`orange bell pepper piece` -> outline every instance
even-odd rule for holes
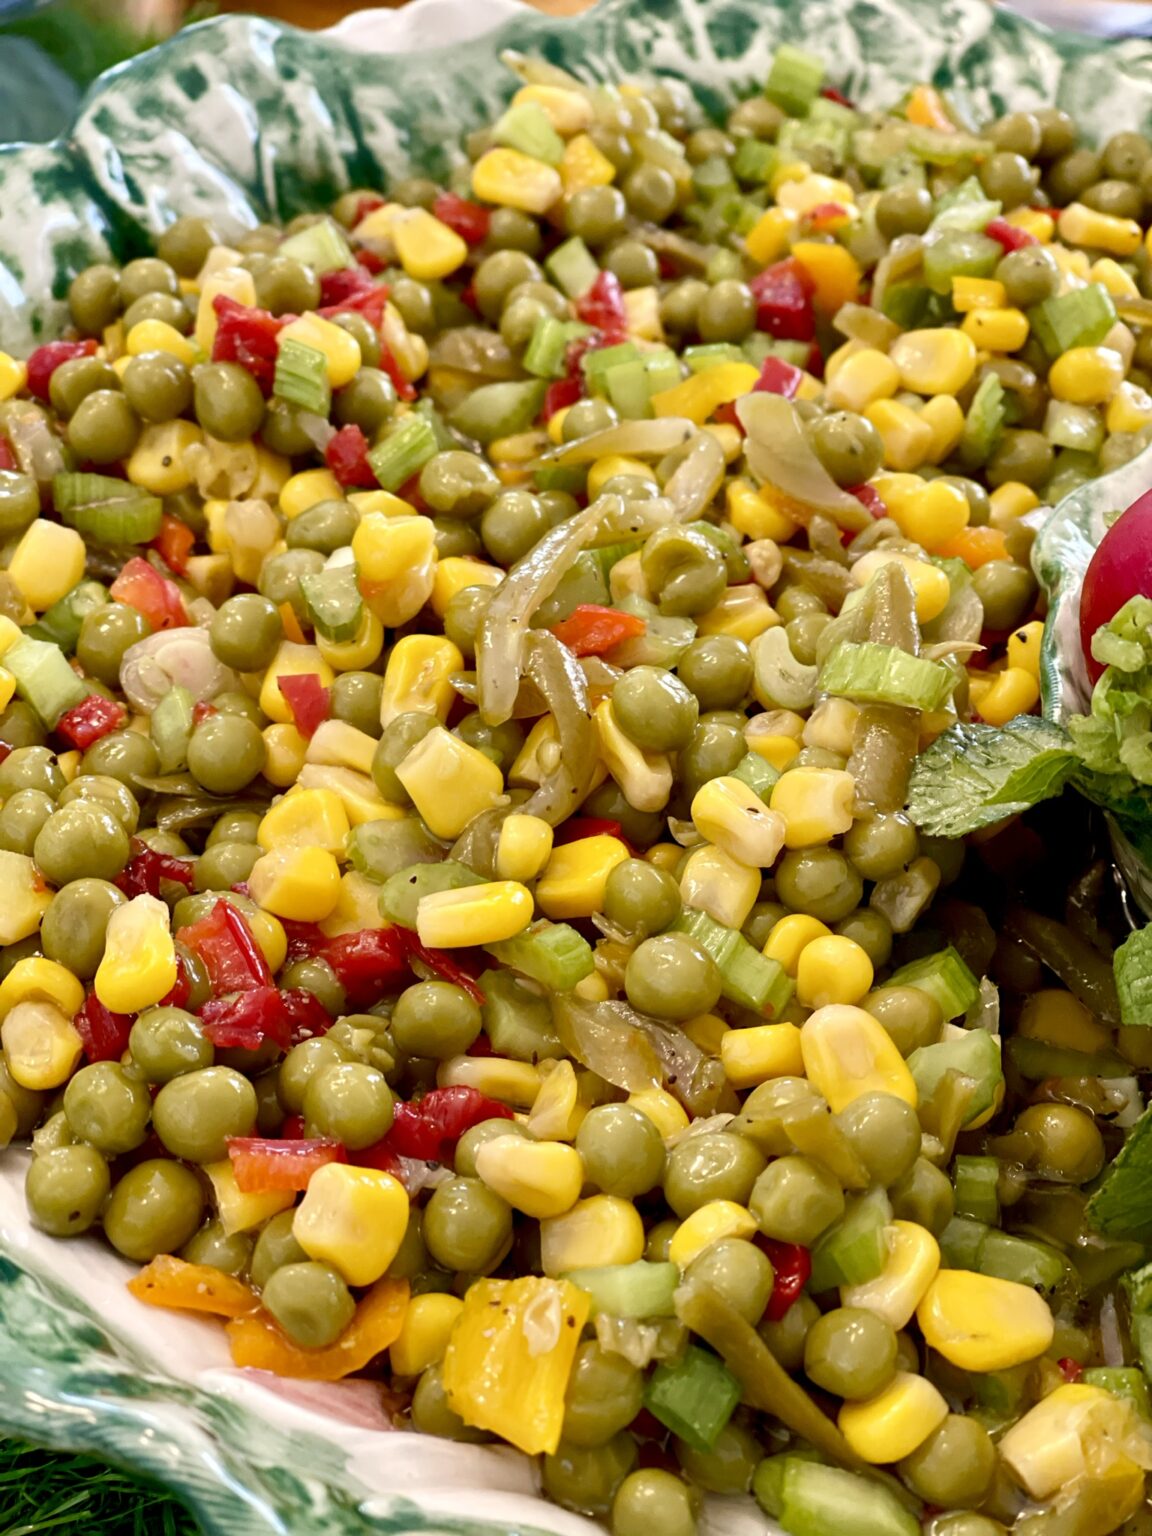
[[[906,109],[907,122],[920,126],[931,128],[944,133],[956,133],[956,126],[947,113],[939,93],[932,86],[920,85],[914,88],[910,94]]]
[[[391,1345],[399,1336],[409,1301],[408,1281],[384,1278],[376,1283],[360,1301],[351,1324],[333,1345],[320,1349],[306,1349],[291,1341],[266,1311],[236,1318],[226,1326],[233,1359],[237,1366],[270,1371],[283,1376],[320,1381],[336,1381],[363,1369],[370,1361]]]
[[[171,1255],[159,1255],[144,1267],[139,1274],[127,1282],[127,1288],[139,1300],[151,1306],[205,1313],[228,1318],[236,1318],[255,1311],[259,1304],[258,1295],[249,1285],[210,1266],[191,1263]]]
[[[1001,530],[985,526],[968,526],[937,549],[935,554],[947,558],[960,558],[971,569],[975,570],[989,561],[1008,559],[1008,554],[1005,536]]]
[[[279,611],[284,628],[285,637],[290,641],[300,644],[307,643],[307,638],[290,603],[284,602],[279,605]]]

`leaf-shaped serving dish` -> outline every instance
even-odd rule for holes
[[[240,15],[205,22],[104,77],[86,100],[71,134],[53,144],[0,148],[0,348],[21,352],[62,324],[67,285],[77,269],[108,256],[127,260],[178,213],[208,213],[225,233],[321,205],[352,185],[379,185],[415,169],[442,176],[461,133],[491,119],[513,85],[498,58],[507,46],[538,52],[590,79],[668,71],[688,81],[713,110],[762,81],[779,41],[819,48],[839,86],[863,105],[887,101],[921,79],[965,87],[979,113],[1057,101],[1096,136],[1152,123],[1152,42],[1110,43],[1048,32],[979,0],[611,0],[574,20],[547,19],[510,0],[420,0],[406,10],[363,13],[327,34],[310,34]],[[390,1430],[373,1384],[312,1385],[234,1371],[217,1325],[145,1308],[124,1291],[129,1267],[93,1240],[63,1244],[31,1231],[24,1209],[22,1155],[10,1152],[0,1167],[0,1430],[121,1462],[183,1493],[211,1536],[383,1536],[422,1532],[472,1536],[535,1532],[590,1536],[595,1527],[538,1499],[532,1465],[513,1451],[452,1444]],[[1074,705],[1084,685],[1074,668],[1074,589],[1107,510],[1130,500],[1152,477],[1146,456],[1066,500],[1038,543],[1038,564],[1052,595],[1047,700],[1052,713]],[[711,1500],[705,1517],[708,1536],[751,1536],[770,1527],[749,1500]]]

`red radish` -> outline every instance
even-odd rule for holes
[[[1091,641],[1097,630],[1109,623],[1122,606],[1134,595],[1152,597],[1152,489],[1137,499],[1105,534],[1089,563],[1082,585],[1079,610],[1081,645],[1090,681],[1095,684],[1105,668],[1092,656]]]

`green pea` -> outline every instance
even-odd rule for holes
[[[610,872],[605,888],[604,911],[609,920],[627,932],[646,936],[660,932],[671,924],[680,913],[681,901],[678,884],[669,873],[646,860],[633,858],[622,861]]]
[[[254,1246],[250,1268],[251,1281],[262,1291],[276,1271],[285,1266],[306,1262],[308,1257],[293,1234],[294,1209],[274,1215],[259,1232]]]
[[[891,1324],[877,1314],[863,1308],[838,1307],[818,1318],[809,1329],[805,1343],[804,1371],[815,1384],[840,1397],[855,1400],[872,1397],[890,1383],[897,1368],[897,1339]]]
[[[193,375],[195,416],[208,434],[224,442],[242,442],[253,436],[260,427],[264,414],[264,398],[257,381],[244,367],[235,363],[222,362],[198,365]]]
[[[81,1068],[68,1083],[64,1093],[64,1109],[70,1128],[78,1139],[89,1143],[106,1156],[111,1157],[131,1151],[142,1143],[146,1136],[151,1112],[151,1098],[146,1084],[130,1077],[122,1066],[112,1061],[101,1061]]]
[[[835,925],[834,931],[837,935],[850,938],[862,948],[868,956],[875,970],[887,964],[893,950],[893,931],[889,919],[880,911],[868,908],[860,908]]]
[[[57,367],[51,375],[49,390],[52,407],[60,417],[70,417],[89,394],[101,389],[120,389],[121,380],[111,365],[98,357],[80,357],[69,360]]]
[[[659,261],[650,247],[635,239],[626,239],[615,241],[605,252],[602,258],[602,266],[615,275],[626,290],[652,286],[658,283],[660,274]]]
[[[384,799],[394,804],[406,805],[411,803],[410,797],[394,772],[407,755],[438,724],[437,717],[417,712],[409,712],[394,717],[384,729],[374,754],[372,765],[372,775],[377,789]]]
[[[688,744],[697,725],[700,704],[689,682],[661,668],[650,666],[637,666],[628,670],[617,680],[612,693],[612,710],[623,731],[641,748],[658,752],[676,751]]]
[[[407,988],[397,1000],[392,1017],[392,1033],[398,1047],[409,1055],[445,1059],[465,1053],[478,1037],[482,1022],[480,1008],[463,989],[451,983],[435,980],[418,983]]]
[[[517,1135],[527,1140],[534,1139],[525,1125],[517,1121],[499,1118],[479,1122],[467,1130],[457,1142],[454,1163],[454,1172],[461,1177],[472,1179],[477,1178],[476,1155],[482,1145],[498,1136]]]
[[[811,425],[809,435],[815,452],[829,474],[840,486],[856,486],[868,480],[881,468],[884,456],[883,444],[875,427],[864,417],[848,411],[835,411],[821,417]]]
[[[927,993],[915,987],[884,987],[869,993],[860,1004],[880,1022],[904,1056],[923,1046],[935,1043],[939,1040],[943,1023],[943,1016],[939,1004]]]
[[[855,868],[866,879],[879,880],[897,873],[904,868],[917,856],[919,839],[916,828],[901,811],[857,819],[844,838],[843,850]]]
[[[421,1433],[463,1443],[481,1443],[489,1437],[484,1432],[467,1425],[449,1405],[442,1378],[442,1366],[438,1364],[425,1370],[417,1383],[411,1405],[412,1427]]]
[[[667,331],[675,336],[686,337],[696,332],[698,315],[703,301],[710,291],[708,285],[698,279],[686,279],[674,285],[665,292],[660,301],[660,313],[662,324]]]
[[[562,1439],[555,1453],[544,1456],[541,1469],[544,1492],[555,1502],[569,1509],[591,1515],[606,1515],[618,1489],[637,1459],[637,1445],[633,1436],[622,1431],[601,1447],[577,1447]]]
[[[630,1200],[649,1191],[661,1181],[666,1166],[663,1140],[653,1122],[638,1110],[626,1104],[603,1104],[589,1110],[578,1131],[575,1144],[584,1161],[587,1180],[603,1193]]]
[[[256,844],[261,817],[258,813],[250,811],[225,811],[216,821],[206,840],[206,848],[221,842]]]
[[[98,337],[118,318],[120,311],[120,274],[116,268],[107,264],[95,264],[78,273],[69,286],[68,301],[71,316],[79,331],[84,335]]]
[[[103,1213],[104,1232],[112,1246],[125,1257],[141,1263],[148,1262],[159,1254],[178,1252],[191,1238],[201,1224],[204,1208],[204,1198],[199,1178],[192,1170],[170,1160],[158,1159],[141,1162],[124,1175],[112,1191]]]
[[[678,198],[677,185],[670,172],[663,167],[649,162],[641,162],[631,171],[622,184],[622,192],[628,208],[635,217],[654,223],[663,223],[675,209]]]
[[[723,1426],[709,1451],[702,1452],[678,1438],[672,1442],[679,1465],[691,1482],[708,1492],[730,1496],[746,1495],[751,1487],[753,1473],[762,1455],[762,1448],[751,1430],[734,1418]]]
[[[772,1160],[756,1181],[747,1203],[762,1232],[769,1237],[810,1247],[829,1226],[844,1214],[844,1193],[833,1175],[816,1162],[800,1155],[784,1155]]]
[[[684,794],[689,800],[703,784],[714,778],[730,774],[748,751],[742,730],[731,724],[718,720],[700,720],[688,746],[681,751],[678,761],[678,779]]]
[[[262,732],[251,721],[238,716],[218,713],[207,717],[194,729],[188,744],[187,757],[189,770],[200,784],[212,794],[236,794],[253,780],[264,768],[266,749]]]
[[[279,1267],[269,1276],[262,1295],[263,1304],[293,1341],[304,1348],[324,1348],[334,1344],[351,1322],[355,1312],[355,1303],[346,1283],[329,1264],[306,1261]]]
[[[1054,107],[1037,108],[1034,114],[1041,128],[1041,142],[1035,158],[1046,161],[1067,153],[1076,143],[1078,132],[1075,122],[1068,113]]]
[[[219,1220],[211,1220],[201,1227],[182,1248],[179,1256],[187,1262],[216,1269],[223,1273],[239,1277],[247,1272],[253,1249],[253,1237],[247,1232],[228,1232]]]
[[[14,1135],[21,1137],[29,1136],[41,1118],[46,1097],[43,1093],[26,1088],[15,1080],[8,1068],[4,1056],[0,1052],[0,1092],[11,1102],[16,1114],[16,1127]],[[8,946],[9,952],[18,946]]]
[[[135,301],[125,310],[122,320],[126,333],[130,333],[135,326],[146,321],[160,321],[185,336],[192,328],[193,316],[183,297],[157,292],[144,295]]]
[[[262,851],[258,846],[250,843],[218,843],[205,850],[196,863],[195,884],[198,891],[226,890],[247,880]]]
[[[1029,202],[1034,195],[1038,174],[1023,155],[1007,150],[999,150],[981,163],[978,173],[981,184],[988,197],[1001,201],[1005,208],[1011,209]]]
[[[929,228],[934,212],[932,197],[926,189],[910,183],[902,183],[885,189],[878,198],[875,209],[876,227],[885,239],[892,240],[904,234],[922,234]]]
[[[1040,1103],[1027,1106],[1017,1117],[1015,1130],[1035,1148],[1030,1161],[1041,1178],[1078,1185],[1094,1179],[1104,1165],[1105,1151],[1102,1136],[1092,1116],[1074,1105],[1061,1103]]]
[[[121,306],[126,309],[146,294],[161,293],[177,296],[180,292],[177,274],[166,261],[152,257],[130,261],[119,274],[119,295]]]
[[[56,807],[53,799],[39,789],[21,789],[6,800],[0,810],[0,848],[27,856],[32,854],[36,836]]]
[[[698,1289],[721,1296],[751,1325],[759,1323],[771,1296],[775,1279],[772,1264],[764,1253],[753,1244],[737,1238],[723,1238],[711,1244],[692,1261],[685,1272],[682,1283],[689,1292]]]
[[[474,525],[459,519],[437,516],[432,519],[435,532],[435,543],[438,559],[479,557],[482,551],[480,538]]]
[[[385,1078],[377,1069],[357,1061],[330,1066],[312,1077],[304,1094],[303,1108],[306,1124],[318,1134],[341,1142],[352,1151],[373,1145],[388,1133],[393,1121],[393,1100]]]
[[[598,1342],[589,1340],[579,1346],[568,1381],[562,1435],[567,1442],[580,1447],[602,1446],[630,1424],[643,1404],[644,1380],[642,1373],[621,1354],[607,1351]]]
[[[198,275],[212,247],[220,243],[217,233],[208,220],[195,216],[184,216],[177,219],[160,234],[157,240],[157,255],[181,277],[193,278]]]
[[[991,1487],[997,1466],[996,1449],[986,1429],[974,1418],[954,1413],[949,1415],[915,1451],[899,1463],[899,1473],[917,1496],[939,1507],[954,1509],[975,1507],[985,1499]]]
[[[480,524],[480,531],[487,553],[499,564],[510,566],[528,552],[551,527],[551,520],[539,499],[524,490],[510,490],[499,494],[484,512]]]
[[[133,1025],[129,1039],[129,1050],[134,1061],[150,1083],[163,1085],[182,1075],[211,1067],[214,1062],[214,1048],[202,1031],[199,1020],[195,1015],[175,1006],[158,1005],[141,1013]]]
[[[863,886],[858,873],[839,850],[827,848],[786,851],[777,867],[776,885],[779,898],[794,911],[803,912],[827,923],[839,922],[855,908],[862,896]]]
[[[918,1157],[911,1170],[889,1191],[894,1215],[899,1219],[915,1222],[939,1237],[954,1214],[954,1197],[952,1185],[946,1173],[922,1157]]]
[[[644,939],[629,958],[625,972],[625,990],[632,1005],[641,1011],[664,1019],[684,1020],[710,1010],[719,999],[722,981],[719,971],[711,957],[685,934],[669,933]]]
[[[33,853],[36,864],[48,881],[58,888],[87,876],[112,882],[127,864],[130,852],[129,839],[121,824],[112,813],[92,803],[76,801],[56,811],[46,820],[35,840]]]
[[[543,273],[532,257],[520,250],[504,249],[485,257],[475,270],[473,280],[476,302],[484,318],[491,322],[499,320],[507,296],[517,284],[526,281],[543,281]]]
[[[525,734],[522,726],[515,720],[507,721],[498,726],[489,725],[477,710],[463,717],[455,727],[453,733],[486,755],[505,772],[510,768],[524,745]]]
[[[662,614],[681,617],[695,615],[715,605],[727,584],[727,573],[723,560],[712,543],[696,529],[669,526],[658,530],[649,537],[641,553],[641,569],[649,588],[656,597]]]
[[[757,1331],[781,1365],[789,1372],[798,1372],[802,1366],[807,1335],[813,1324],[821,1315],[818,1307],[809,1295],[801,1292],[781,1319],[774,1321],[763,1321]]]
[[[55,801],[64,789],[66,782],[55,756],[48,748],[38,745],[18,748],[10,753],[0,765],[0,797],[8,797],[23,789],[37,789]]]
[[[260,594],[278,607],[285,602],[290,603],[297,617],[304,617],[304,605],[299,583],[302,577],[319,573],[325,566],[324,556],[312,549],[293,548],[266,557],[260,572],[258,587]]]
[[[745,701],[752,684],[753,666],[750,650],[745,642],[733,636],[715,635],[701,637],[693,641],[680,656],[676,669],[680,680],[695,697],[700,711],[740,709]]]
[[[756,299],[746,283],[736,278],[725,278],[714,285],[701,298],[696,316],[697,331],[704,343],[743,341],[754,330],[756,319]]]
[[[302,424],[300,407],[273,396],[266,404],[265,416],[260,429],[262,441],[269,450],[288,458],[299,457],[314,450],[312,440]],[[345,392],[340,390],[334,398],[333,415],[338,425],[347,425],[341,410],[341,399]]]
[[[310,549],[327,556],[350,544],[359,524],[360,516],[351,503],[341,499],[332,498],[320,501],[301,513],[288,524],[285,536],[289,549]]]
[[[614,186],[598,186],[578,189],[567,200],[565,208],[565,228],[570,235],[580,238],[592,249],[597,249],[620,238],[623,233],[628,209],[623,191]]]
[[[512,1238],[512,1211],[507,1202],[476,1178],[456,1177],[435,1189],[425,1208],[424,1236],[428,1251],[435,1263],[446,1270],[468,1274],[486,1274],[496,1266],[506,1252]]]
[[[665,1198],[672,1210],[683,1219],[700,1207],[716,1199],[729,1200],[746,1206],[758,1178],[763,1174],[765,1163],[764,1155],[746,1138],[726,1132],[700,1132],[677,1144],[668,1154],[663,1183]]]
[[[1108,216],[1125,219],[1136,219],[1141,215],[1144,205],[1144,197],[1139,187],[1126,180],[1111,178],[1097,182],[1083,193],[1080,200],[1083,205]]]
[[[94,1147],[79,1145],[64,1145],[38,1154],[28,1167],[25,1182],[25,1196],[30,1218],[35,1227],[53,1236],[62,1237],[74,1236],[87,1231],[98,1217],[112,1185],[107,1162]]]
[[[126,399],[142,420],[149,422],[165,422],[183,415],[191,404],[193,392],[192,378],[186,365],[166,352],[154,351],[133,357],[124,372],[121,382]]]
[[[103,737],[85,752],[79,770],[80,775],[100,775],[117,779],[135,794],[142,793],[140,780],[156,776],[160,770],[155,745],[138,731],[122,730]]]
[[[214,1066],[185,1073],[171,1079],[159,1092],[153,1106],[154,1127],[162,1143],[172,1155],[192,1162],[209,1163],[226,1157],[228,1138],[250,1134],[256,1118],[256,1097],[250,1081],[229,1067]]]
[[[612,1503],[610,1525],[613,1536],[649,1536],[656,1530],[663,1536],[697,1536],[700,1499],[698,1493],[674,1474],[659,1468],[649,1468],[633,1472],[620,1484]]]
[[[152,629],[143,614],[126,604],[113,602],[91,612],[83,619],[76,649],[77,658],[87,674],[110,687],[118,686],[121,661],[127,648],[150,635]]]
[[[487,243],[493,250],[519,251],[533,257],[540,251],[542,241],[539,223],[528,214],[514,208],[496,208],[491,211]]]
[[[141,428],[140,420],[120,389],[103,388],[86,395],[77,408],[68,425],[68,441],[77,459],[103,465],[126,459],[135,448]]]
[[[304,1041],[289,1050],[279,1068],[278,1091],[281,1103],[287,1114],[298,1114],[302,1112],[307,1089],[313,1077],[328,1067],[349,1060],[348,1054],[336,1041],[326,1037],[316,1037]]]
[[[1101,156],[1097,152],[1086,149],[1073,149],[1059,158],[1049,167],[1046,178],[1046,186],[1049,195],[1057,206],[1064,206],[1079,199],[1080,195],[1100,179],[1102,164]]]
[[[1036,599],[1037,584],[1032,572],[1026,568],[1004,559],[986,562],[973,573],[973,588],[983,604],[985,628],[1006,631],[1016,628],[1030,616]]]
[[[38,517],[40,510],[40,496],[35,480],[30,476],[10,470],[1,470],[0,475],[0,537],[9,538],[22,532]]]

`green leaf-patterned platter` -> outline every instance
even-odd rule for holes
[[[977,112],[1058,102],[1099,138],[1125,127],[1152,129],[1152,41],[1112,42],[1052,33],[978,0],[606,0],[578,19],[548,19],[509,0],[420,0],[403,11],[363,12],[329,33],[311,34],[241,15],[204,22],[104,77],[88,96],[69,135],[51,144],[0,147],[0,348],[20,353],[61,327],[70,277],[93,260],[130,258],[179,213],[207,213],[225,234],[327,203],[350,185],[381,186],[416,169],[443,176],[461,133],[491,119],[512,89],[498,57],[507,46],[541,53],[588,79],[671,73],[688,81],[711,111],[758,87],[781,40],[819,50],[838,86],[863,104],[881,104],[921,79],[965,88]],[[233,1369],[218,1325],[142,1307],[123,1288],[130,1267],[91,1239],[62,1244],[30,1230],[23,1202],[24,1154],[12,1151],[0,1163],[0,1431],[117,1462],[182,1494],[211,1536],[589,1536],[598,1528],[541,1500],[533,1464],[511,1450],[457,1445],[393,1431],[373,1383],[306,1384]],[[1152,480],[1148,455],[1068,498],[1037,541],[1037,564],[1051,598],[1045,706],[1055,716],[1084,697],[1073,645],[1075,588],[1108,509],[1126,504]],[[754,1536],[774,1529],[749,1500],[712,1499],[705,1512],[705,1536]]]

